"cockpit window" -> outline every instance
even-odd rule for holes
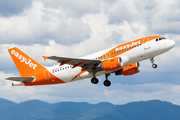
[[[167,38],[161,37],[163,38],[157,38],[156,41],[158,41],[166,39]]]

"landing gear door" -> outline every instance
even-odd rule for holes
[[[145,38],[143,39],[144,43],[144,49],[146,50],[150,48],[149,39],[147,38]]]
[[[51,78],[48,70],[46,70],[45,69],[44,74],[46,80],[50,80]]]

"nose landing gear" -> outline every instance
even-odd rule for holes
[[[152,66],[153,68],[157,68],[157,64],[153,64]]]
[[[151,64],[152,62],[152,67],[155,68],[157,68],[157,64],[154,63],[154,57],[152,57],[151,59],[150,57]]]

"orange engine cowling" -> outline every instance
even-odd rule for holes
[[[115,72],[115,75],[125,75],[123,76],[133,75],[140,72],[140,66],[139,62],[135,63],[134,63],[127,66],[122,69]]]
[[[115,71],[121,69],[123,67],[123,63],[121,62],[121,58],[117,57],[116,58],[110,59],[102,62],[102,66],[103,68],[106,72],[109,71]]]

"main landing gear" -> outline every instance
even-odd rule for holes
[[[96,79],[95,73],[96,75],[96,70],[94,68],[92,71],[93,75],[93,79],[92,77],[91,82],[94,84],[98,84],[99,81],[97,77]],[[105,74],[106,80],[104,82],[104,86],[108,87],[112,84],[111,83],[108,79],[108,78],[110,75],[110,73],[106,73],[108,74]]]
[[[152,57],[151,59],[150,57],[151,64],[152,62],[152,67],[155,68],[157,68],[157,64],[154,63],[154,57]]]
[[[111,82],[107,79],[110,74],[110,73],[106,74],[105,73],[106,79],[103,84],[105,85],[103,86],[109,87],[111,84]],[[91,82],[94,84],[98,84],[99,81],[98,78],[94,77],[91,79]]]
[[[93,84],[97,84],[99,81],[96,77],[95,75],[97,71],[95,70],[97,69],[92,69],[93,77],[91,80],[91,81]]]
[[[108,87],[112,84],[111,83],[108,79],[108,78],[110,75],[110,73],[106,73],[108,74],[105,74],[106,80],[104,82],[104,86]]]
[[[95,77],[94,76],[91,80],[91,82],[94,84],[96,84],[100,81]]]

